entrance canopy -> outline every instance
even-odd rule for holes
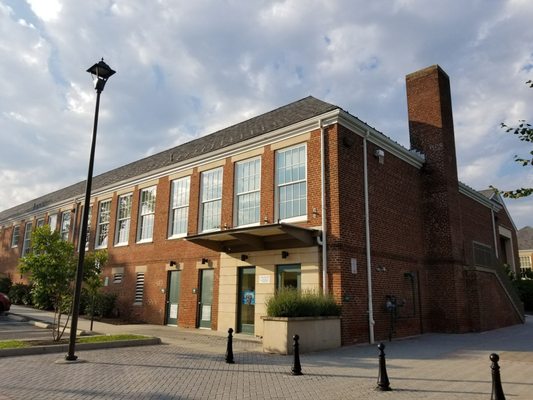
[[[232,229],[213,232],[209,232],[196,235],[187,236],[186,240],[215,251],[229,253],[253,251],[283,249],[299,247],[309,247],[317,245],[317,238],[320,234],[319,230],[307,228],[289,224],[282,223],[272,224]]]

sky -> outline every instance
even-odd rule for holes
[[[450,75],[459,179],[474,189],[485,189],[492,185],[501,189],[533,186],[533,168],[521,166],[513,161],[515,155],[527,156],[533,148],[499,127],[502,122],[515,126],[522,119],[533,121],[533,90],[524,83],[533,77],[533,1],[527,0],[372,0],[186,0],[25,0],[0,0],[0,211],[86,179],[96,96],[88,68],[102,58],[117,72],[108,82],[101,98],[95,166],[95,175],[213,132],[310,95],[343,108],[409,149],[405,75],[437,63]],[[533,198],[505,201],[517,227],[533,226]]]

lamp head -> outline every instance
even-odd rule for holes
[[[100,93],[104,88],[106,82],[112,75],[117,72],[113,70],[104,62],[103,57],[102,60],[91,67],[86,71],[92,74],[95,89]]]

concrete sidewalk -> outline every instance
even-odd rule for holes
[[[158,336],[170,344],[133,348],[79,351],[77,356],[88,362],[71,365],[55,365],[58,355],[49,355],[6,358],[0,364],[0,399],[196,399],[308,399],[317,398],[325,400],[364,399],[440,399],[491,399],[491,375],[489,355],[494,352],[499,354],[503,388],[507,399],[533,399],[533,318],[527,316],[525,324],[487,332],[457,335],[433,334],[386,343],[387,367],[393,392],[375,392],[378,369],[378,352],[375,345],[348,346],[334,350],[300,355],[304,376],[291,376],[292,357],[266,354],[256,351],[259,347],[257,342],[238,339],[234,347],[235,364],[225,364],[224,359],[224,336],[213,332],[183,330],[170,327],[147,325],[128,325],[108,328],[124,332],[143,333]],[[252,343],[256,347],[244,348],[238,348],[241,343]]]
[[[218,352],[226,348],[228,333],[222,332],[199,329],[189,329],[171,326],[144,324],[128,324],[118,325],[100,322],[95,320],[93,323],[93,332],[90,331],[90,320],[80,317],[78,321],[78,335],[94,333],[103,334],[120,334],[124,333],[137,334],[151,336],[160,338],[163,343],[192,346],[201,349]],[[42,327],[50,327],[53,323],[53,312],[35,309],[29,307],[17,305],[12,305],[9,314],[17,317],[26,319]],[[262,344],[260,339],[247,335],[239,334],[235,334],[233,341],[235,347],[242,351],[262,351]],[[66,322],[66,316],[62,315],[62,322]]]

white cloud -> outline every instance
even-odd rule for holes
[[[452,86],[459,177],[474,188],[525,182],[530,178],[511,158],[522,151],[524,145],[498,127],[501,122],[515,123],[518,119],[533,120],[533,91],[523,83],[533,77],[533,28],[530,23],[533,1],[486,2],[399,0],[392,2],[352,0],[308,0],[252,2],[242,0],[174,2],[170,1],[112,0],[76,2],[29,0],[0,5],[0,123],[4,133],[0,140],[0,170],[20,174],[18,179],[1,178],[0,209],[85,178],[95,96],[90,77],[84,70],[102,57],[118,73],[110,79],[102,95],[95,172],[102,172],[222,128],[311,94],[338,105],[408,147],[408,135],[404,75],[437,62],[449,73]],[[533,226],[533,205],[526,205],[519,217]],[[40,168],[47,172],[34,179],[27,173]]]
[[[34,13],[45,22],[51,22],[56,20],[59,18],[62,7],[61,1],[57,0],[27,0],[31,7]]]

